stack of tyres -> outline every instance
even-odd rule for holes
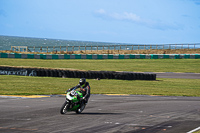
[[[73,71],[68,71],[68,73],[67,77],[70,78],[74,78],[74,74]]]
[[[50,72],[47,68],[45,71],[45,75],[48,77],[51,77],[51,73]]]
[[[0,66],[0,70],[2,74],[6,73],[3,71],[18,71],[25,70],[29,73],[33,72],[32,71],[36,72],[36,76],[56,77],[76,78],[80,78],[95,79],[111,79],[128,80],[156,80],[156,74],[142,73],[124,72],[106,71],[77,71],[67,70],[53,69],[35,68],[26,68],[12,67],[8,67]]]
[[[62,77],[66,78],[68,74],[66,73],[69,71],[63,71],[63,73]]]
[[[144,74],[140,73],[139,76],[139,80],[143,80],[144,78]]]
[[[42,76],[40,69],[36,69],[36,72],[37,76]]]

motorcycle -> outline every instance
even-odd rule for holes
[[[65,92],[67,93],[66,96],[66,100],[62,106],[60,110],[61,115],[62,114],[65,114],[70,111],[74,111],[78,114],[79,114],[83,111],[85,107],[85,104],[82,100],[81,104],[79,100],[81,100],[79,99],[78,98],[78,94],[80,98],[84,97],[82,96],[84,95],[80,92],[78,91],[74,91],[78,88],[74,88],[70,91]]]

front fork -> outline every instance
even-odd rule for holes
[[[70,111],[72,108],[72,111],[74,107],[78,105],[80,106],[79,100],[78,102],[73,102],[68,99],[65,100],[68,102],[69,107]]]
[[[66,98],[66,102],[69,104],[67,104],[70,110],[72,107],[72,105],[70,100]]]

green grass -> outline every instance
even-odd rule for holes
[[[51,60],[29,59],[8,59],[0,58],[0,65],[15,66],[39,67],[54,68],[74,69],[85,70],[93,70],[116,71],[122,71],[145,72],[189,72],[200,73],[200,59],[138,59],[108,60],[69,60]],[[100,81],[89,79],[91,86],[91,93],[96,94],[125,94],[148,95],[155,95],[178,96],[200,96],[200,79],[170,79],[164,78],[162,79],[158,78],[157,81],[149,81],[135,80],[131,81],[123,80],[100,80]],[[47,95],[54,94],[60,94],[64,93],[67,89],[74,86],[78,83],[79,79],[68,78],[34,77],[16,76],[12,76],[0,75],[0,95],[26,95],[43,94]]]
[[[89,82],[91,86],[91,93],[94,94],[125,94],[148,95],[154,95],[177,96],[200,96],[200,79],[174,79],[158,78],[157,81],[149,81],[135,80],[131,81],[123,80],[98,80],[88,79]],[[47,95],[56,94],[62,94],[69,88],[74,86],[78,83],[79,79],[77,78],[64,78],[42,77],[32,77],[20,76],[4,75],[0,75],[0,94],[3,95],[39,95],[43,94]]]
[[[108,60],[90,60],[84,59],[57,60],[51,60],[31,59],[8,59],[0,58],[0,65],[17,66],[39,67],[56,68],[74,69],[85,70],[94,70],[115,71],[123,71],[144,72],[187,72],[200,73],[200,59],[130,59],[114,60],[116,59]]]

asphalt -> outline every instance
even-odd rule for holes
[[[144,73],[156,74],[156,77],[159,78],[175,78],[190,79],[200,79],[200,73],[179,73],[167,72],[163,72],[157,73],[159,72],[155,73],[157,72],[146,72]]]
[[[16,97],[4,96],[0,96],[0,132],[5,133],[48,133],[75,133],[79,132],[84,133],[164,133],[185,133],[197,128],[200,127],[200,97],[181,97],[149,96],[127,95],[120,96],[114,95],[91,95],[89,102],[82,114],[77,114],[74,112],[69,112],[63,116],[59,112],[61,106],[64,102],[65,98],[64,96],[55,96],[36,98],[30,98],[24,97],[20,98]]]

